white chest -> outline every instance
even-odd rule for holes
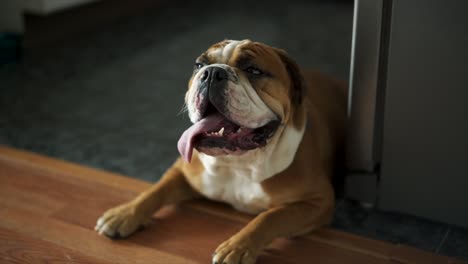
[[[270,197],[264,191],[260,183],[282,171],[290,165],[295,155],[295,153],[304,133],[305,127],[299,131],[288,125],[282,132],[272,138],[266,147],[253,150],[238,156],[230,155],[214,157],[200,153],[197,154],[205,169],[201,176],[201,186],[199,191],[207,197],[213,200],[225,202],[230,204],[239,211],[255,214],[267,209],[270,203]]]
[[[215,172],[205,171],[202,175],[202,187],[200,191],[207,197],[213,200],[225,202],[230,204],[235,208],[240,211],[253,214],[259,213],[267,208],[270,200],[267,194],[264,192],[260,183],[252,181],[243,171],[218,168]]]

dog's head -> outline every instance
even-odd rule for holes
[[[267,145],[272,137],[277,133],[280,127],[291,123],[292,113],[295,108],[301,105],[303,99],[304,85],[298,66],[284,51],[260,43],[247,40],[240,41],[226,40],[212,46],[198,57],[195,62],[194,71],[189,83],[185,101],[189,116],[193,125],[184,132],[178,143],[179,152],[187,161],[191,160],[193,148],[210,156],[227,155],[240,155],[250,150],[261,148]]]

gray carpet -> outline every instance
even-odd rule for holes
[[[188,123],[188,117],[177,115],[183,103],[183,97],[195,58],[212,44],[225,39],[241,39],[248,38],[286,49],[304,67],[317,68],[346,79],[348,74],[352,24],[352,4],[347,1],[289,1],[286,5],[272,4],[268,1],[223,2],[221,13],[219,1],[191,1],[183,7],[178,4],[167,4],[110,25],[106,30],[84,35],[46,54],[28,56],[19,64],[0,67],[0,143],[123,174],[154,182],[177,156],[176,141]]]

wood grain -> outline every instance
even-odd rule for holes
[[[0,262],[5,263],[32,264],[38,263],[84,263],[107,264],[112,264],[109,262],[84,255],[74,250],[68,249],[46,241],[32,238],[32,237],[8,230],[0,228]],[[43,253],[47,251],[47,255]]]
[[[125,240],[112,240],[96,234],[93,229],[96,220],[105,209],[130,199],[150,185],[146,182],[53,159],[34,154],[0,146],[0,263],[210,263],[211,254],[217,245],[239,230],[252,217],[233,210],[223,204],[199,200],[179,206],[165,207],[154,215],[153,224]],[[324,228],[309,235],[294,239],[276,239],[259,258],[259,263],[367,263],[371,264],[398,263],[464,263],[455,259],[439,256],[413,248],[364,238],[330,229]]]

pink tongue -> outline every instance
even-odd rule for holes
[[[193,125],[185,131],[183,133],[179,140],[177,145],[179,152],[186,161],[189,162],[191,161],[193,150],[193,142],[196,136],[214,129],[218,127],[220,122],[221,122],[225,119],[220,113],[216,113],[205,117]]]

